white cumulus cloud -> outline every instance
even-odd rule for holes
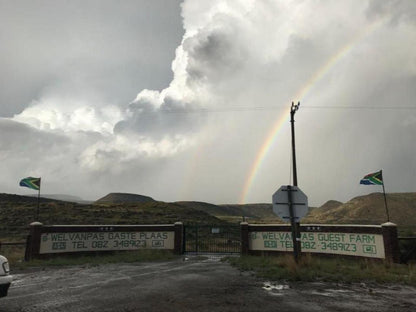
[[[413,1],[252,1],[234,0],[188,1],[181,3],[182,35],[171,56],[171,78],[163,87],[139,86],[128,102],[120,102],[121,90],[132,90],[125,86],[130,77],[137,79],[130,69],[117,72],[117,77],[124,77],[118,91],[116,80],[111,79],[111,68],[127,68],[134,50],[139,53],[138,45],[113,47],[92,62],[89,51],[91,47],[103,47],[101,38],[89,35],[90,43],[78,42],[76,51],[85,46],[81,62],[69,53],[64,60],[75,58],[73,70],[59,72],[59,82],[47,82],[22,111],[3,121],[2,125],[24,144],[38,135],[42,142],[39,146],[30,144],[35,154],[46,155],[48,163],[38,162],[36,172],[53,176],[61,175],[71,182],[74,193],[93,196],[101,192],[120,190],[142,193],[164,200],[202,200],[220,203],[235,202],[269,202],[272,193],[281,185],[290,183],[290,135],[287,109],[292,101],[301,101],[301,107],[296,116],[298,175],[301,188],[308,194],[313,206],[330,199],[344,200],[372,190],[360,188],[357,181],[368,172],[383,169],[392,191],[413,191],[415,163],[411,161],[414,150],[412,138],[416,130],[414,105],[416,74],[416,25],[413,18],[416,5]],[[2,150],[17,157],[11,162],[28,170],[32,168],[18,151],[18,145],[7,139]],[[136,64],[134,72],[143,68],[150,73],[145,61],[153,58],[147,49],[141,67]],[[282,125],[271,141],[267,141],[280,119]],[[165,44],[161,42],[154,50],[156,59]],[[81,186],[82,182],[92,185],[89,193]],[[135,31],[126,26],[118,34]],[[125,61],[113,59],[112,55],[123,57]],[[50,178],[59,185],[58,178]],[[106,70],[96,71],[102,65]]]

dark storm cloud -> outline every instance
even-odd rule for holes
[[[229,26],[224,29],[216,29],[206,34],[202,31],[196,35],[185,40],[183,44],[184,50],[188,52],[189,58],[189,62],[187,67],[187,71],[189,75],[188,79],[188,83],[194,83],[201,80],[201,83],[220,81],[227,79],[227,77],[236,75],[240,67],[244,65],[245,60],[248,55],[244,48],[238,45],[232,44],[236,38],[238,30]]]
[[[296,117],[299,180],[312,205],[321,204],[329,199],[345,200],[372,190],[359,187],[358,180],[368,172],[384,169],[392,191],[413,191],[415,183],[413,157],[415,150],[412,137],[415,132],[416,117],[414,109],[393,110],[397,106],[414,106],[416,69],[414,1],[229,1],[225,0],[190,1],[181,4],[184,31],[180,24],[179,6],[170,1],[116,2],[41,2],[40,7],[1,4],[7,11],[0,34],[9,44],[0,48],[9,61],[0,61],[7,74],[0,76],[6,83],[0,96],[19,99],[30,98],[20,108],[4,104],[3,113],[11,115],[25,109],[12,119],[21,123],[3,130],[17,133],[11,141],[5,137],[4,150],[12,156],[27,150],[13,141],[26,142],[21,124],[26,124],[27,136],[36,142],[34,134],[52,142],[45,162],[29,163],[28,157],[7,157],[3,170],[10,180],[18,173],[46,172],[45,186],[58,189],[64,186],[78,195],[107,193],[113,190],[143,193],[162,200],[199,200],[234,203],[240,201],[244,186],[251,182],[243,202],[269,202],[271,194],[281,185],[290,183],[290,135],[287,108],[291,101],[302,101],[301,108]],[[268,151],[261,160],[258,153],[267,147]],[[27,143],[37,151],[37,144]]]
[[[181,23],[179,17],[180,12],[179,1],[123,1],[119,3],[112,1],[59,1],[41,0],[39,1],[0,1],[0,86],[0,116],[10,116],[20,112],[32,101],[50,92],[67,94],[98,94],[106,100],[119,104],[128,103],[141,88],[163,88],[171,81],[170,64],[182,34]]]
[[[390,19],[391,23],[395,25],[402,22],[407,23],[416,23],[416,7],[413,0],[384,0],[386,1],[371,0],[369,3],[367,13],[370,18],[375,17],[384,17],[386,16]]]
[[[4,119],[0,119],[0,148],[3,157],[13,151],[16,151],[20,153],[25,153],[29,156],[26,152],[30,151],[31,155],[35,155],[39,153],[49,153],[50,150],[56,148],[57,145],[64,146],[70,141],[67,137],[63,135],[48,133],[43,132],[21,123]]]
[[[129,117],[119,122],[115,126],[114,131],[116,134],[131,133],[135,133],[149,137],[161,139],[165,136],[186,135],[198,130],[202,126],[199,120],[199,114],[192,106],[167,96],[162,99],[161,105],[155,104],[155,98],[142,97],[138,98],[128,106],[127,113]],[[155,96],[159,98],[160,94],[156,92]]]

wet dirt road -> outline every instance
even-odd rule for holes
[[[348,285],[329,283],[270,283],[256,278],[249,273],[242,273],[216,258],[200,260],[190,258],[164,262],[133,264],[116,264],[91,267],[78,267],[25,271],[14,273],[14,281],[9,291],[9,296],[0,300],[0,311],[126,311],[292,311],[416,311],[416,288],[399,286],[369,286],[364,284]]]

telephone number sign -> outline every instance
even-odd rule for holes
[[[62,233],[42,233],[40,243],[40,254],[52,253],[95,251],[135,250],[138,249],[174,249],[174,232],[166,231],[155,231],[153,232],[84,232]]]
[[[350,233],[331,233],[303,232],[301,235],[301,252],[335,254],[367,257],[376,258],[385,258],[383,236],[378,234]],[[289,251],[293,251],[293,244],[291,232],[251,232],[249,242],[250,250]]]

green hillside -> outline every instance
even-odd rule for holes
[[[316,223],[363,224],[380,224],[387,221],[384,199],[383,193],[372,193],[372,194],[356,197],[343,204],[333,201],[327,203],[321,207],[313,210],[302,220],[302,223]],[[386,195],[390,218],[390,221],[401,226],[411,226],[416,225],[416,193],[391,193]]]
[[[272,208],[272,204],[244,204],[242,205],[236,204],[216,205],[202,202],[188,201],[183,201],[181,202],[176,202],[176,204],[200,211],[205,212],[218,218],[231,222],[240,222],[244,220],[254,223],[281,223],[281,220],[273,213]]]
[[[109,193],[109,194],[99,199],[94,203],[97,204],[101,204],[114,203],[112,204],[121,203],[139,203],[154,202],[156,201],[152,198],[147,196],[135,194],[127,193]]]
[[[178,201],[180,202],[175,202],[175,204],[192,209],[203,212],[207,213],[214,216],[234,216],[235,214],[228,210],[223,208],[220,206],[208,203],[203,202],[191,201]]]
[[[221,205],[222,207],[234,212],[236,216],[244,216],[249,223],[275,223],[279,224],[284,222],[276,215],[275,215],[272,209],[272,204],[267,204],[263,203],[261,204],[253,204],[233,205],[229,204],[227,205]]]
[[[70,224],[76,225],[79,224],[106,224],[110,225],[123,224],[170,224],[179,221],[184,222],[184,224],[220,224],[225,222],[207,213],[173,203],[156,202],[113,204],[114,203],[100,204],[89,204],[87,205],[69,202],[49,200],[41,198],[40,207],[40,214],[39,221],[47,225]],[[28,225],[35,220],[35,216],[37,203],[37,199],[32,197],[6,194],[0,194],[0,241],[9,238],[24,239],[28,233]]]
[[[239,223],[244,219],[250,223],[283,223],[273,212],[271,204],[223,205],[217,205],[201,202],[182,202],[168,203],[156,201],[146,196],[131,194],[113,195],[118,193],[109,193],[104,201],[99,201],[93,204],[85,204],[40,198],[40,216],[39,221],[45,224],[149,224],[167,224],[181,221],[187,224],[221,224],[226,222]],[[383,193],[374,193],[368,195],[356,197],[346,203],[342,203],[335,201],[329,201],[319,208],[311,209],[308,215],[302,220],[303,224],[309,223],[328,224],[380,224],[386,222],[386,217]],[[0,194],[0,241],[9,238],[20,240],[24,239],[28,232],[28,225],[35,220],[37,198],[10,194]],[[416,227],[416,193],[394,193],[386,195],[390,214],[390,220],[403,228],[408,227],[412,229]],[[138,202],[134,200],[148,200],[144,202]],[[130,202],[126,200],[126,195]],[[121,198],[125,202],[120,202]]]
[[[252,218],[265,219],[272,218],[276,217],[272,210],[272,204],[255,204],[233,205],[229,204],[227,205],[222,205],[220,206],[224,208],[235,213],[235,215],[239,215],[248,217]]]

